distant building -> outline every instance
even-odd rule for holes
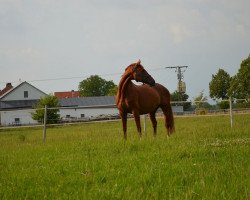
[[[31,124],[38,123],[32,119],[30,110],[26,110],[31,108],[38,102],[40,98],[45,96],[48,95],[37,88],[27,82],[23,82],[18,85],[19,86],[13,87],[9,82],[3,90],[1,90],[0,103],[0,125],[6,126],[10,125]]]
[[[60,99],[67,98],[75,98],[80,97],[80,93],[81,92],[77,91],[72,90],[72,91],[59,92],[55,92],[54,95],[55,96]]]
[[[43,97],[48,95],[37,88],[27,82],[21,82],[18,86],[14,87],[10,83],[6,84],[5,88],[1,90],[0,103],[0,126],[10,126],[21,125],[38,124],[37,121],[32,119],[32,114],[34,111],[32,109],[37,102]],[[79,97],[79,92],[72,91],[70,92],[56,92],[55,95],[59,98],[59,102],[60,106],[59,112],[61,119],[73,119],[94,118],[103,115],[107,115],[118,114],[118,110],[115,106],[115,96],[87,97]]]
[[[61,99],[59,100],[61,108],[60,109],[60,115],[62,119],[74,119],[89,118],[89,119],[104,115],[118,115],[118,109],[116,108],[115,101],[115,97],[113,96],[101,96],[97,97],[89,97],[71,98],[67,98]]]

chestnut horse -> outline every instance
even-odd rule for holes
[[[120,116],[122,120],[124,136],[124,139],[127,139],[127,114],[132,113],[135,119],[136,124],[139,135],[141,138],[141,132],[140,115],[149,113],[151,121],[153,126],[154,132],[154,136],[156,136],[157,124],[155,113],[160,106],[164,114],[165,118],[165,126],[167,130],[168,136],[174,132],[174,122],[172,109],[170,103],[170,94],[168,90],[163,86],[161,84],[155,83],[155,81],[147,72],[141,64],[140,60],[136,63],[130,64],[125,70],[124,74],[123,74],[118,87],[118,91],[116,97],[116,104],[119,111]],[[139,82],[146,83],[140,86],[133,84],[132,80]]]

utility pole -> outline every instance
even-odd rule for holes
[[[167,69],[175,69],[175,72],[177,72],[178,85],[177,89],[178,95],[178,100],[181,101],[182,101],[182,94],[186,92],[186,86],[184,80],[183,82],[184,77],[183,73],[187,70],[185,69],[189,67],[187,66],[171,66],[169,67],[164,67]]]

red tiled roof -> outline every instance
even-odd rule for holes
[[[0,90],[0,96],[1,96],[13,88],[12,84],[11,83],[7,83],[5,88],[2,90]]]
[[[54,95],[55,96],[60,99],[65,98],[73,98],[80,97],[80,92],[78,91],[68,91],[64,92],[55,92]]]

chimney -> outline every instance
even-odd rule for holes
[[[12,88],[13,87],[11,83],[7,83],[6,86],[6,88]]]
[[[11,83],[7,83],[5,88],[2,90],[0,90],[0,96],[1,96],[13,88],[12,84]]]

